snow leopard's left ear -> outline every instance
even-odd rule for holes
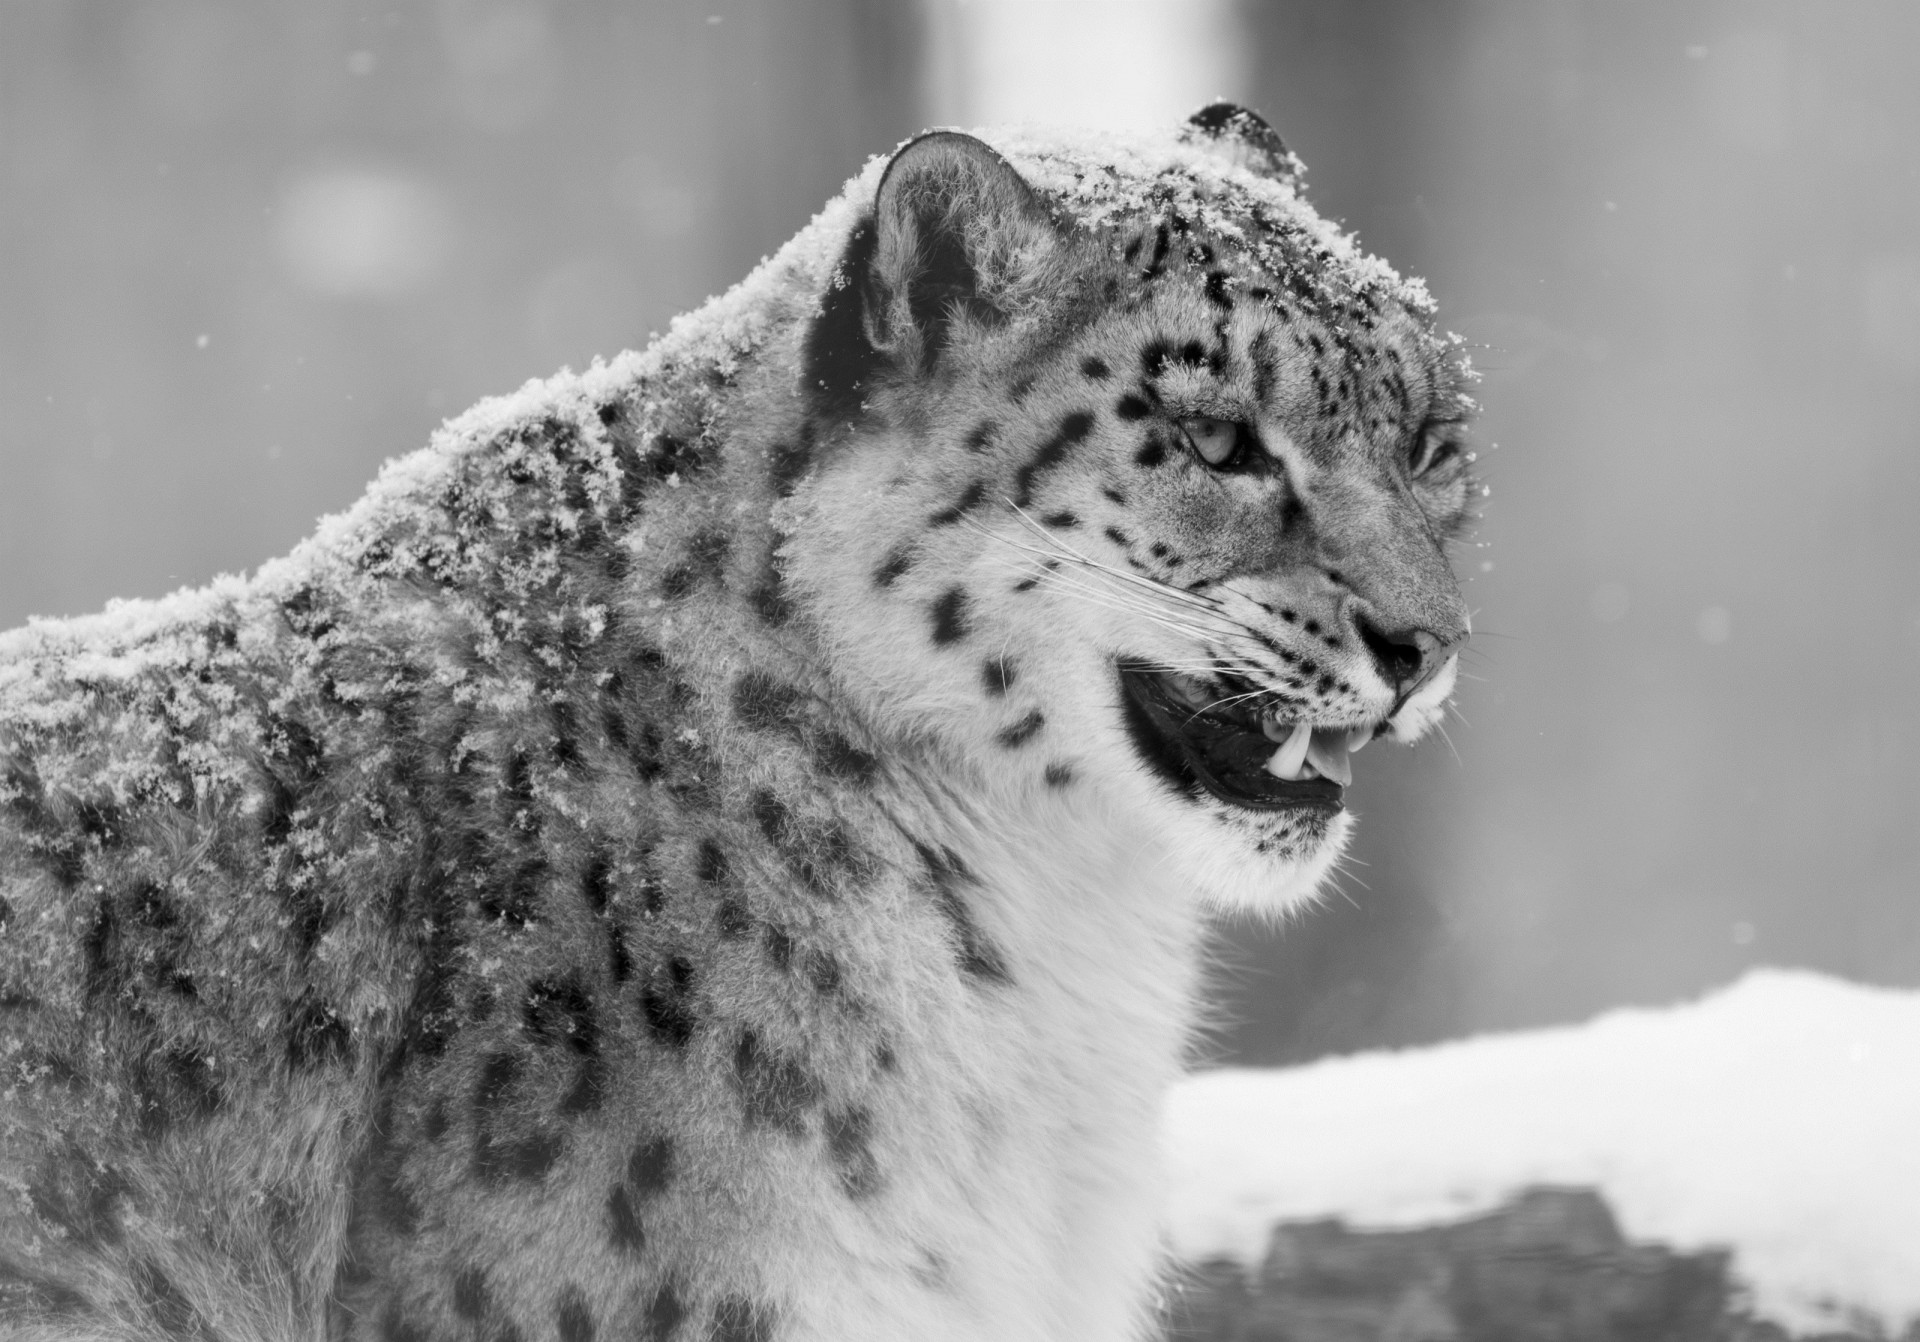
[[[967,332],[1000,325],[1040,293],[1061,238],[1041,202],[1023,178],[992,147],[969,135],[938,130],[919,137],[898,150],[880,179],[872,215],[853,231],[807,345],[807,381],[817,400],[852,413],[875,376],[889,369],[908,375],[926,374]]]
[[[1306,167],[1287,147],[1268,122],[1257,113],[1233,103],[1221,101],[1210,104],[1191,116],[1182,131],[1183,142],[1204,144],[1222,156],[1259,175],[1284,180],[1297,187]]]

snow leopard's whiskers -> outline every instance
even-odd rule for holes
[[[1030,513],[1009,501],[1009,507],[1026,528],[1040,538],[1056,557],[1069,559],[1084,569],[1101,574],[1160,599],[1211,615],[1225,618],[1216,600],[1137,574],[1131,573],[1100,561],[1078,550],[1032,517]],[[990,534],[1003,541],[1008,539],[988,530]]]
[[[1247,629],[1212,600],[1117,568],[1079,551],[1036,522],[1025,511],[1009,503],[1018,518],[1046,544],[1036,545],[1001,533],[969,519],[975,529],[1002,544],[1041,562],[1041,568],[1063,589],[1101,608],[1142,617],[1173,633],[1206,646],[1224,634],[1246,636]],[[1222,668],[1218,664],[1195,669],[1198,674],[1211,674]]]

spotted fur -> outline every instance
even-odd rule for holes
[[[1155,1108],[1191,1028],[1198,911],[1205,900],[1278,910],[1307,896],[1345,840],[1346,815],[1244,809],[1169,782],[1128,736],[1116,666],[1140,660],[1255,691],[1297,717],[1415,737],[1445,699],[1464,619],[1441,546],[1465,514],[1462,364],[1431,328],[1425,296],[1316,219],[1297,196],[1298,164],[1251,113],[1210,108],[1181,137],[1135,144],[926,136],[872,167],[778,258],[651,349],[475,409],[287,560],[170,600],[30,627],[0,642],[0,1329],[8,1338],[604,1342],[609,1339],[1114,1339],[1140,1335],[1155,1282]],[[1197,414],[1244,425],[1254,452],[1229,472],[1196,458],[1179,425]]]

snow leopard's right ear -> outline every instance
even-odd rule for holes
[[[853,231],[808,341],[805,374],[809,391],[824,410],[853,416],[876,375],[890,369],[911,375],[928,373],[952,344],[970,330],[1001,325],[1034,295],[1060,237],[1033,190],[997,152],[974,136],[938,130],[920,136],[897,151],[881,177],[872,214]]]

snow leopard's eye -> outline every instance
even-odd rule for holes
[[[1208,465],[1217,469],[1232,469],[1240,463],[1245,454],[1247,441],[1250,436],[1244,424],[1208,417],[1189,417],[1178,421],[1177,428],[1188,447]]]
[[[1459,425],[1445,422],[1430,422],[1422,428],[1409,449],[1408,462],[1409,475],[1416,479],[1442,468],[1460,458],[1462,449],[1459,439]]]

